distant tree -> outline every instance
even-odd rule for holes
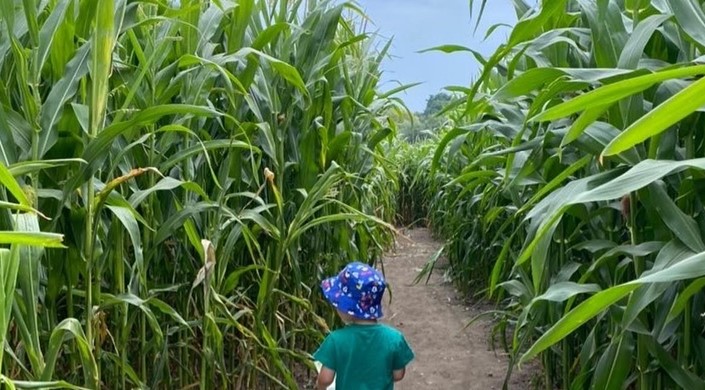
[[[428,96],[426,107],[423,112],[414,112],[411,117],[407,115],[395,118],[401,138],[411,143],[418,142],[436,136],[439,129],[446,123],[448,118],[444,116],[435,116],[439,113],[453,100],[452,96],[447,93],[442,92]]]
[[[432,116],[440,112],[447,104],[451,102],[452,97],[449,93],[441,92],[436,94],[430,95],[427,101],[426,107],[422,115],[428,116]]]

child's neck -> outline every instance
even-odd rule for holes
[[[379,321],[375,319],[371,320],[356,319],[352,319],[349,323],[349,324],[364,325],[376,325],[378,322]]]

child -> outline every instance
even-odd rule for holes
[[[390,390],[394,388],[394,383],[403,379],[405,372],[405,368],[414,356],[402,333],[394,328],[378,322],[382,315],[381,302],[386,286],[383,276],[374,268],[359,262],[350,263],[336,276],[324,280],[321,285],[325,297],[337,310],[338,314],[345,323],[345,327],[331,332],[325,339],[313,356],[322,365],[317,380],[317,389],[324,390],[335,381],[336,390]]]

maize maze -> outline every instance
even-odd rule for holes
[[[455,285],[495,301],[495,341],[512,356],[512,368],[538,360],[545,389],[705,389],[705,208],[705,80],[705,3],[701,0],[543,0],[535,4],[512,0],[518,19],[504,44],[488,57],[457,44],[434,48],[446,52],[469,51],[483,66],[472,85],[448,87],[455,97],[443,110],[443,125],[412,144],[398,136],[396,121],[406,110],[396,94],[409,86],[383,91],[381,63],[391,46],[368,31],[364,12],[354,3],[319,0],[0,0],[0,345],[0,382],[7,388],[298,388],[297,376],[334,317],[317,292],[318,281],[352,259],[373,262],[395,241],[393,223],[425,221],[443,241]],[[470,0],[478,19],[491,2]]]

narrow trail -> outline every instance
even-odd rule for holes
[[[428,230],[420,228],[406,232],[411,241],[399,239],[396,250],[385,255],[384,270],[393,295],[390,305],[388,295],[384,300],[386,305],[385,322],[402,330],[414,351],[417,359],[407,368],[407,377],[396,385],[394,389],[407,390],[440,389],[448,390],[501,389],[507,366],[507,358],[501,349],[491,350],[489,342],[491,327],[490,321],[479,321],[464,329],[468,321],[483,311],[482,307],[469,307],[451,285],[443,280],[445,260],[439,260],[427,285],[422,281],[414,286],[413,282],[420,270],[433,254],[437,252],[441,244],[434,240]],[[528,375],[516,372],[509,389],[530,389]]]

